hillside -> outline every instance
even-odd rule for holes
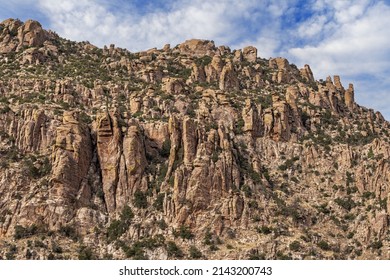
[[[191,39],[174,47],[166,46],[136,53],[112,45],[101,49],[87,42],[73,42],[60,37],[54,32],[44,30],[38,22],[9,19],[0,23],[0,258],[7,259],[321,259],[389,259],[390,164],[389,124],[380,113],[355,104],[353,84],[343,87],[339,75],[316,81],[308,64],[301,69],[282,58],[260,59],[261,51],[251,46],[237,51],[225,46],[215,46],[213,41]]]

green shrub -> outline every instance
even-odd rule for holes
[[[26,158],[23,162],[24,167],[27,172],[28,176],[32,177],[33,178],[38,179],[47,175],[51,172],[51,164],[48,158],[46,156],[44,159],[40,160],[36,160],[36,158],[35,157]],[[38,161],[40,163],[40,167],[39,168],[35,166],[34,161]]]
[[[26,228],[20,225],[16,225],[14,228],[14,238],[17,239],[22,239],[28,237],[29,237],[38,233],[38,228],[36,225],[32,225],[32,226]]]
[[[334,201],[340,206],[346,210],[349,211],[356,206],[356,204],[349,196],[347,199],[337,198]]]
[[[258,250],[254,249],[250,251],[248,256],[248,260],[265,260],[265,255],[259,252]]]
[[[240,117],[237,121],[234,126],[234,132],[236,135],[244,133],[243,132],[243,128],[245,124],[244,119]]]
[[[18,251],[18,250],[17,246],[13,244],[14,245],[10,245],[8,252],[6,254],[6,259],[9,260],[13,260],[15,259],[15,255]]]
[[[170,153],[171,146],[171,142],[169,138],[167,139],[163,142],[162,147],[160,153],[161,156],[164,157],[169,157]]]
[[[289,246],[290,250],[295,251],[299,251],[301,249],[301,245],[299,241],[293,241]]]
[[[168,241],[166,246],[168,257],[182,258],[184,255],[181,249],[177,246],[175,242],[171,241]]]
[[[111,241],[118,239],[124,232],[125,234],[126,229],[121,221],[117,220],[113,220],[110,224],[107,230],[107,232],[108,240]]]
[[[130,207],[126,205],[123,209],[121,214],[120,216],[120,220],[113,220],[110,224],[107,230],[107,237],[108,241],[112,241],[116,240],[125,233],[130,225],[132,219],[133,219],[134,215]]]
[[[209,245],[213,244],[212,234],[210,230],[211,229],[207,229],[205,234],[203,242],[205,245]]]
[[[154,203],[153,204],[154,208],[159,211],[163,211],[163,204],[165,196],[165,193],[159,193],[157,196],[157,197]]]
[[[201,259],[203,256],[200,250],[196,248],[196,247],[192,245],[189,250],[189,254],[191,259]]]
[[[164,219],[160,219],[162,220],[158,220],[157,223],[157,224],[161,230],[165,230],[168,226],[165,221]]]
[[[59,233],[66,237],[67,237],[75,241],[78,240],[79,237],[76,230],[74,226],[70,225],[64,225],[66,226],[61,226],[60,230],[59,228]]]
[[[267,235],[271,233],[272,233],[273,229],[267,226],[263,226],[265,225],[262,226],[257,228],[258,233],[261,233]]]
[[[147,197],[145,193],[139,190],[136,190],[134,194],[134,197],[133,202],[135,207],[140,208],[147,208],[148,204],[147,201]]]
[[[373,248],[371,249],[375,249],[377,250],[383,247],[383,245],[382,241],[375,241],[371,243],[369,247]]]
[[[62,254],[63,252],[63,251],[62,247],[58,245],[58,244],[53,241],[52,244],[51,243],[53,253]]]
[[[326,241],[322,240],[318,243],[318,247],[323,250],[327,251],[330,250],[330,246]]]
[[[375,156],[373,152],[373,150],[371,146],[370,148],[367,155],[369,157],[367,158],[373,159]]]
[[[39,248],[45,248],[46,250],[47,246],[47,245],[40,240],[34,240],[34,247]]]
[[[82,112],[79,117],[79,121],[84,124],[90,124],[92,123],[92,119],[89,115],[84,112]]]
[[[194,236],[189,227],[182,225],[177,232],[175,229],[173,233],[175,235],[173,236],[179,237],[179,236],[183,239],[188,239],[188,240],[193,238]]]
[[[195,59],[195,64],[198,66],[203,67],[210,64],[212,60],[212,58],[211,57],[206,55],[207,56],[205,56]]]
[[[80,248],[78,250],[78,259],[81,260],[92,260],[96,259],[95,255],[92,249],[86,246],[80,246]]]

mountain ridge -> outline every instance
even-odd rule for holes
[[[30,20],[24,22],[10,19],[0,23],[0,154],[0,212],[0,255],[4,258],[35,259],[66,258],[108,258],[163,259],[170,258],[247,259],[389,259],[388,223],[389,219],[389,124],[380,113],[355,104],[353,84],[344,89],[339,76],[316,81],[308,64],[299,69],[284,58],[261,59],[253,46],[233,51],[227,46],[215,46],[214,41],[190,39],[174,47],[166,44],[163,48],[134,53],[111,45],[100,49],[87,42],[72,42],[42,28],[38,22]]]

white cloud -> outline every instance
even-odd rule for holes
[[[333,24],[332,33],[321,41],[316,43],[290,49],[286,51],[287,55],[302,64],[306,62],[310,62],[317,74],[323,76],[333,72],[341,72],[345,75],[354,75],[362,73],[376,74],[385,71],[389,68],[390,58],[390,52],[388,48],[390,41],[388,26],[390,26],[390,7],[380,2],[371,6],[357,5],[349,7],[350,13],[346,12],[347,15],[340,17],[337,14],[344,10],[339,6],[336,6],[340,9],[335,11],[335,17],[331,24]],[[360,12],[366,10],[364,14]]]
[[[390,97],[389,93],[390,83],[390,50],[387,46],[390,46],[390,6],[381,1],[341,1],[319,0],[317,4],[317,13],[300,26],[301,34],[311,35],[311,31],[317,27],[322,38],[314,36],[317,40],[312,40],[300,47],[293,47],[285,49],[284,54],[299,65],[310,64],[315,76],[319,78],[324,78],[329,75],[339,74],[346,85],[349,81],[355,84],[356,98],[359,103],[364,106],[381,110],[386,118],[390,119]],[[327,18],[316,26],[315,22],[324,17]],[[324,12],[326,6],[329,11]]]
[[[167,43],[177,44],[187,39],[196,38],[212,39],[223,44],[230,42],[240,35],[240,31],[234,28],[234,21],[241,16],[250,17],[250,9],[258,5],[255,1],[248,1],[236,2],[231,0],[207,1],[191,1],[185,0],[172,2],[168,10],[157,9],[148,13],[140,15],[137,10],[126,9],[126,13],[116,10],[114,14],[110,7],[110,2],[86,0],[70,0],[60,3],[48,0],[39,0],[43,12],[50,18],[51,27],[61,35],[74,40],[87,40],[100,46],[105,44],[114,43],[122,47],[126,47],[133,51],[147,49],[153,47],[160,47]]]

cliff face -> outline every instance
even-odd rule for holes
[[[161,50],[156,49],[135,53],[112,46],[99,49],[87,42],[75,43],[58,37],[55,33],[46,31],[35,21],[22,22],[10,19],[0,24],[0,257],[25,259],[68,258],[184,258],[235,259],[239,258],[296,259],[389,259],[388,227],[390,206],[389,123],[378,113],[355,104],[353,84],[344,89],[339,76],[316,81],[309,66],[299,69],[283,58],[261,59],[255,47],[247,47],[233,52],[226,46],[216,47],[212,41],[189,40],[173,48],[167,45]]]

